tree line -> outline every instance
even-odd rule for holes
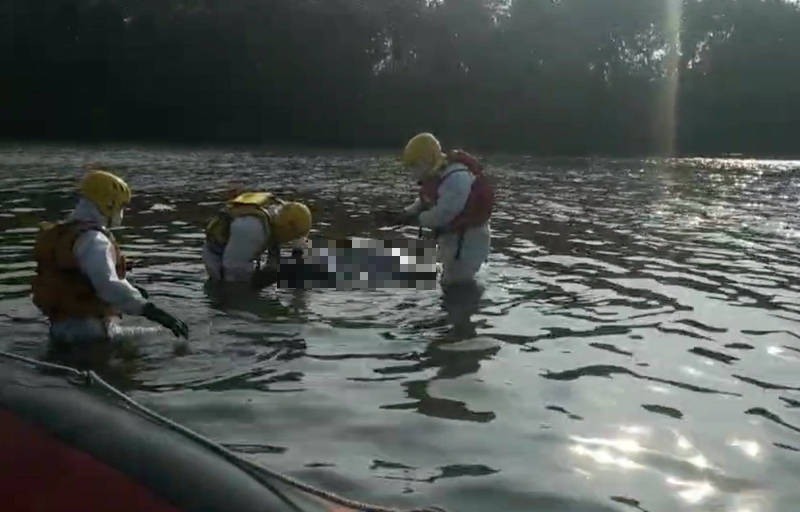
[[[732,152],[775,155],[797,153],[800,117],[800,5],[785,0],[0,0],[0,137],[24,139],[133,140],[326,144],[348,147],[399,146],[417,130],[432,130],[448,143],[479,149],[549,154],[715,154]]]

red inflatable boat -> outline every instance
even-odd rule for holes
[[[361,504],[329,494],[239,458],[223,447],[142,407],[92,373],[40,363],[0,352],[0,502],[4,512],[315,512],[389,511],[393,509]]]

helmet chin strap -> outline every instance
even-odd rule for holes
[[[412,170],[412,174],[419,184],[420,183],[436,175],[437,168],[434,165],[422,167],[425,164],[417,164]]]
[[[112,215],[108,217],[107,221],[108,223],[107,227],[112,228],[121,226],[123,218],[123,211],[120,207],[120,209],[116,211],[116,216],[113,212]]]

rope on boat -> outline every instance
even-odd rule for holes
[[[139,413],[192,439],[233,463],[264,484],[276,491],[265,478],[266,476],[313,496],[335,504],[365,512],[448,512],[444,509],[436,506],[411,509],[405,510],[369,504],[346,498],[303,482],[245,459],[216,442],[145,407],[107,382],[95,372],[91,370],[82,371],[71,367],[42,361],[11,353],[0,351],[1,357],[26,363],[37,368],[58,371],[79,378],[84,385],[98,387],[122,401]]]

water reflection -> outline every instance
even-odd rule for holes
[[[302,289],[292,290],[287,293],[282,291],[278,292],[272,288],[264,290],[258,290],[236,283],[228,283],[208,280],[204,283],[203,290],[208,300],[209,307],[221,313],[234,314],[244,313],[255,319],[267,322],[281,321],[290,318],[302,319],[308,312],[308,306],[307,301],[309,292]]]
[[[48,343],[46,352],[41,359],[49,362],[60,364],[83,370],[92,370],[96,372],[113,385],[124,391],[128,391],[137,387],[136,375],[140,368],[140,349],[135,343],[126,341],[119,341],[114,343],[96,342],[69,345],[58,343]]]
[[[625,436],[617,438],[586,438],[572,435],[570,451],[577,456],[591,461],[597,469],[610,466],[627,471],[633,470],[655,472],[662,475],[667,486],[673,489],[677,497],[687,505],[698,506],[702,505],[711,506],[710,500],[720,493],[736,493],[738,500],[759,495],[762,485],[755,481],[730,476],[721,468],[711,463],[705,455],[684,435],[676,431],[671,433],[675,440],[675,454],[648,447],[644,443],[645,438],[653,439],[654,432],[647,429],[627,427],[619,429]],[[592,466],[580,465],[580,470],[587,472],[593,472]],[[746,443],[747,449],[753,450],[758,444]],[[739,446],[740,442],[733,440],[730,446]]]
[[[443,307],[447,314],[448,321],[452,326],[453,341],[464,340],[477,336],[476,324],[472,317],[478,313],[481,299],[485,290],[483,285],[475,281],[467,283],[452,285],[443,290],[442,299]]]
[[[205,284],[200,252],[203,224],[232,183],[273,190],[308,201],[314,209],[316,238],[411,239],[414,229],[385,230],[374,223],[374,212],[412,200],[413,186],[395,169],[392,155],[310,154],[252,149],[239,151],[44,147],[19,150],[0,147],[0,282],[0,323],[5,347],[31,356],[44,353],[47,327],[29,300],[30,254],[38,220],[62,218],[74,202],[74,187],[85,161],[103,160],[127,176],[135,197],[119,240],[137,263],[133,275],[193,329],[188,354],[176,355],[166,334],[141,339],[134,354],[99,346],[83,354],[48,354],[49,359],[97,368],[164,412],[277,468],[360,492],[377,501],[439,502],[456,511],[505,511],[720,510],[727,512],[781,512],[796,508],[800,420],[798,369],[800,305],[800,217],[797,213],[798,162],[709,159],[543,159],[490,156],[489,167],[497,179],[500,200],[493,224],[493,252],[480,289],[439,290],[223,290]]]

